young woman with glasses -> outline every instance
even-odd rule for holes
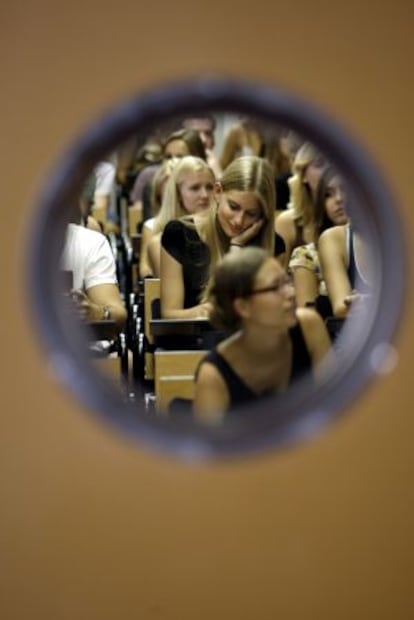
[[[244,248],[237,254],[229,253],[217,268],[212,284],[209,297],[211,305],[210,322],[219,329],[228,330],[231,335],[217,345],[200,363],[196,376],[196,388],[193,406],[196,417],[207,422],[219,422],[227,411],[250,403],[258,398],[286,391],[292,382],[308,372],[313,372],[315,379],[322,379],[324,365],[318,365],[331,351],[330,339],[321,317],[314,310],[306,308],[296,309],[295,293],[292,283],[278,261],[259,247]]]

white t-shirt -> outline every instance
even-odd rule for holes
[[[115,181],[115,168],[112,163],[103,161],[97,164],[94,170],[95,176],[95,196],[106,195],[110,195],[113,189]]]
[[[109,243],[107,239],[103,234],[83,227],[75,224],[69,224],[67,230],[64,250],[62,255],[61,266],[62,270],[69,270],[73,272],[73,288],[87,291],[91,287],[101,284],[117,284],[116,269],[114,257]]]
[[[102,196],[107,196],[109,200],[107,215],[108,219],[115,221],[116,215],[116,198],[115,175],[116,171],[114,165],[107,161],[102,161],[97,164],[94,170],[95,178],[95,189],[94,194],[95,198]]]
[[[146,220],[145,221],[143,225],[145,227],[152,231],[154,230],[154,227],[156,218],[154,217],[153,217]]]

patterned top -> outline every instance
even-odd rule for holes
[[[293,250],[289,265],[289,271],[293,272],[297,268],[301,267],[309,270],[313,272],[317,278],[319,291],[319,295],[327,295],[326,285],[322,277],[318,253],[316,249],[315,244],[313,242],[297,247]]]

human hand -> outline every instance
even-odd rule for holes
[[[236,236],[230,239],[230,244],[242,247],[248,244],[249,241],[254,238],[262,227],[264,223],[264,218],[260,218]]]
[[[201,318],[209,318],[212,311],[212,304],[208,302],[199,305],[198,308],[198,317]]]
[[[88,320],[92,319],[93,310],[92,305],[84,291],[78,289],[74,289],[70,292],[70,296],[73,303],[78,316],[82,320]]]
[[[367,302],[371,295],[366,294],[362,294],[355,290],[353,290],[351,294],[345,297],[344,302],[345,305],[348,309],[348,311],[353,310],[353,311],[357,310],[360,311],[365,308],[366,308]]]

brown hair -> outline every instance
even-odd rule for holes
[[[186,144],[189,151],[188,155],[189,154],[202,159],[206,162],[207,158],[204,145],[202,141],[198,132],[194,130],[188,129],[181,129],[170,134],[166,139],[163,145],[163,151],[165,151],[166,146],[171,142],[175,140],[182,140]]]
[[[236,298],[246,297],[253,291],[256,276],[264,262],[269,258],[269,254],[262,248],[251,246],[247,246],[236,252],[228,253],[216,269],[208,297],[213,306],[213,310],[210,316],[211,323],[218,329],[236,331],[240,326],[241,321],[239,315],[236,311],[234,302]]]

